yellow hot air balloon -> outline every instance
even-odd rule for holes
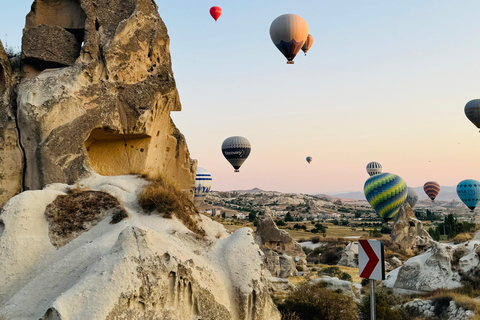
[[[313,36],[310,34],[308,34],[308,36],[302,48],[301,48],[302,50],[305,54],[305,56],[307,52],[311,47],[312,46],[314,39],[313,41]]]
[[[305,20],[300,16],[293,14],[285,14],[276,18],[272,23],[270,27],[270,35],[274,44],[287,59],[287,64],[294,64],[293,60],[304,44],[308,36],[308,26]]]

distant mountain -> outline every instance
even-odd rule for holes
[[[460,200],[456,193],[456,186],[441,186],[440,192],[436,198],[436,200],[443,201],[450,201],[455,200],[459,201]],[[347,192],[345,193],[326,193],[330,196],[340,198],[344,198],[356,200],[365,200],[364,192]],[[419,187],[414,187],[415,191],[419,194],[419,200],[424,200],[428,199],[428,197],[423,190],[423,186]],[[321,196],[321,194],[316,194],[317,196]]]

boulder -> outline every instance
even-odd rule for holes
[[[342,280],[339,279],[335,277],[322,276],[322,277],[310,280],[310,282],[315,283],[319,283],[321,282],[325,284],[328,289],[335,290],[340,290],[346,295],[351,297],[355,297],[355,295],[353,291],[352,283],[350,281]]]
[[[393,244],[397,245],[399,249],[410,252],[417,251],[423,251],[429,247],[432,243],[434,241],[426,230],[424,230],[422,222],[416,218],[414,213],[409,204],[405,202],[401,207],[399,211],[394,217],[393,226],[391,234],[391,240]]]
[[[278,229],[270,214],[265,214],[259,217],[255,237],[256,241],[259,245],[265,255],[265,262],[269,271],[276,277],[285,277],[292,276],[297,274],[296,265],[306,265],[306,256],[298,242],[292,239],[286,231]]]
[[[22,40],[22,58],[26,60],[34,60],[29,63],[36,63],[43,68],[44,67],[52,67],[69,66],[74,64],[76,59],[79,55],[80,49],[80,43],[77,42],[75,35],[58,26],[50,26],[42,24],[26,30],[23,35]]]
[[[149,0],[108,1],[102,0],[68,0],[64,1],[35,1],[28,16],[24,32],[24,67],[25,74],[17,88],[17,113],[22,147],[25,151],[25,167],[24,187],[29,190],[40,189],[51,182],[72,183],[94,172],[108,176],[128,174],[141,174],[153,179],[162,178],[193,196],[193,190],[196,162],[191,159],[184,137],[176,127],[170,117],[170,111],[181,111],[181,106],[172,71],[167,30],[158,13],[158,8],[154,2]],[[40,35],[49,41],[58,37],[58,44],[45,53],[40,50],[36,35]],[[70,46],[70,41],[82,44],[79,53],[74,57],[74,45]],[[44,63],[49,61],[69,66],[61,67]]]
[[[339,265],[351,267],[356,268],[358,268],[358,242],[350,242],[344,249],[342,252],[341,257],[338,263],[337,264]]]
[[[0,318],[5,320],[16,319],[133,319],[157,319],[161,320],[182,319],[216,319],[235,320],[239,319],[280,320],[280,314],[269,296],[268,272],[263,268],[262,253],[253,238],[253,231],[249,228],[243,228],[230,235],[223,226],[204,216],[198,216],[196,222],[205,232],[204,236],[193,233],[176,218],[167,219],[158,214],[149,215],[140,211],[135,198],[147,181],[135,176],[104,177],[93,175],[78,184],[88,190],[82,197],[103,197],[97,192],[106,192],[115,197],[128,213],[127,217],[114,221],[109,216],[102,219],[103,213],[94,217],[97,221],[82,233],[58,247],[51,231],[53,220],[49,218],[48,207],[60,196],[65,196],[71,187],[63,184],[54,184],[42,190],[24,192],[12,198],[4,207],[2,214],[5,228],[0,235],[0,275],[2,282],[0,289]],[[72,218],[81,221],[87,215],[79,215]]]

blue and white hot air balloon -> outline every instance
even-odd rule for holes
[[[410,206],[413,209],[417,202],[419,198],[418,194],[415,189],[411,187],[407,187],[407,196],[406,201]]]
[[[457,194],[464,204],[473,212],[480,199],[480,182],[476,180],[471,179],[467,179],[460,182],[457,186]]]
[[[195,199],[200,199],[205,197],[207,193],[211,190],[212,182],[212,178],[210,173],[205,169],[201,167],[197,167],[195,183],[194,195]]]

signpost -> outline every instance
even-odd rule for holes
[[[358,252],[359,264],[359,274],[361,278],[370,279],[371,320],[376,320],[375,293],[374,288],[375,280],[385,280],[384,248],[383,242],[375,240],[359,240]]]

